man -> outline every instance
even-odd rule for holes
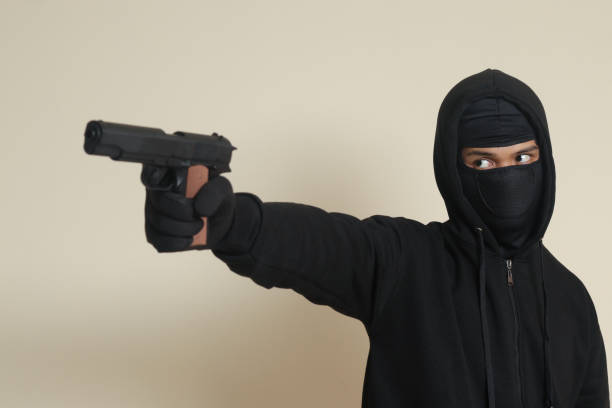
[[[546,116],[539,98],[525,83],[497,69],[488,69],[461,80],[447,94],[439,109],[434,147],[434,173],[450,219],[426,224],[407,218],[376,215],[360,220],[352,216],[297,203],[265,202],[252,193],[233,193],[230,182],[221,176],[209,181],[193,199],[156,191],[146,191],[146,232],[148,240],[160,252],[187,250],[192,236],[203,227],[200,216],[208,216],[208,248],[232,270],[265,287],[291,288],[316,304],[324,304],[363,323],[370,340],[362,399],[362,407],[490,407],[609,408],[609,395],[605,349],[594,305],[583,283],[546,249],[541,241],[554,209],[555,171]]]

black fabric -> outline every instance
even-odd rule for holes
[[[486,97],[471,103],[464,111],[459,123],[459,147],[499,147],[506,146],[527,141],[535,138],[535,133],[527,118],[514,104],[499,97]]]
[[[370,339],[361,406],[385,408],[404,407],[466,407],[529,408],[533,407],[580,408],[610,407],[605,348],[593,301],[583,283],[543,245],[542,239],[554,210],[555,173],[546,116],[539,98],[525,83],[497,69],[487,69],[461,80],[446,94],[438,113],[433,157],[436,181],[448,212],[449,220],[424,223],[401,216],[373,215],[364,219],[299,203],[257,201],[261,209],[259,226],[248,251],[229,253],[212,252],[229,265],[230,269],[266,288],[290,288],[316,304],[325,305],[361,321]],[[532,231],[512,257],[506,258],[499,243],[463,193],[457,163],[459,118],[470,103],[485,97],[501,97],[515,105],[528,118],[539,140],[542,176],[542,193]],[[410,176],[402,175],[397,181],[404,185]]]
[[[543,181],[541,160],[532,163],[501,167],[488,170],[479,170],[467,166],[462,162],[458,163],[459,172],[464,193],[487,227],[491,229],[501,247],[501,252],[504,257],[510,257],[514,253],[519,250],[532,233],[533,226],[537,223]]]
[[[492,231],[501,247],[501,252],[504,257],[510,257],[520,249],[532,232],[532,227],[536,225],[537,211],[541,196],[543,179],[540,161],[526,165],[517,165],[486,169],[478,169],[467,166],[462,160],[462,148],[499,147],[511,146],[538,138],[524,113],[514,104],[500,97],[485,97],[469,104],[460,118],[458,132],[459,142],[457,166],[459,171],[463,193],[486,225]]]

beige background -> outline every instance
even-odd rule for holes
[[[0,259],[0,407],[359,407],[369,340],[360,322],[313,304],[288,289],[266,289],[234,273],[207,251],[160,255],[144,240],[144,188],[139,182],[140,166],[86,155],[82,147],[85,122],[96,119],[202,133],[221,132],[236,146],[229,176],[236,191],[253,191],[265,201],[301,202],[362,217],[378,213],[427,221],[447,218],[433,177],[432,154],[436,115],[443,97],[458,80],[491,66],[526,81],[542,99],[547,112],[558,173],[557,206],[545,239],[546,246],[585,283],[596,305],[607,346],[612,350],[612,299],[610,295],[610,148],[612,6],[606,1],[505,3],[483,2],[227,1],[162,2],[0,1],[2,133],[0,143],[2,181]]]

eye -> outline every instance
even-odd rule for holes
[[[479,159],[475,161],[474,161],[473,165],[474,164],[476,168],[483,169],[491,167],[493,165],[492,161],[491,161],[487,159]]]
[[[531,159],[531,155],[527,154],[521,154],[517,156],[517,161],[521,163],[529,161]]]

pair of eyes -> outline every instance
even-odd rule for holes
[[[479,169],[486,169],[491,167],[494,165],[494,161],[490,159],[485,158],[481,158],[476,160],[473,162],[474,167],[478,168]],[[516,156],[516,162],[520,164],[521,163],[526,163],[530,161],[533,156],[531,154],[523,153]]]

